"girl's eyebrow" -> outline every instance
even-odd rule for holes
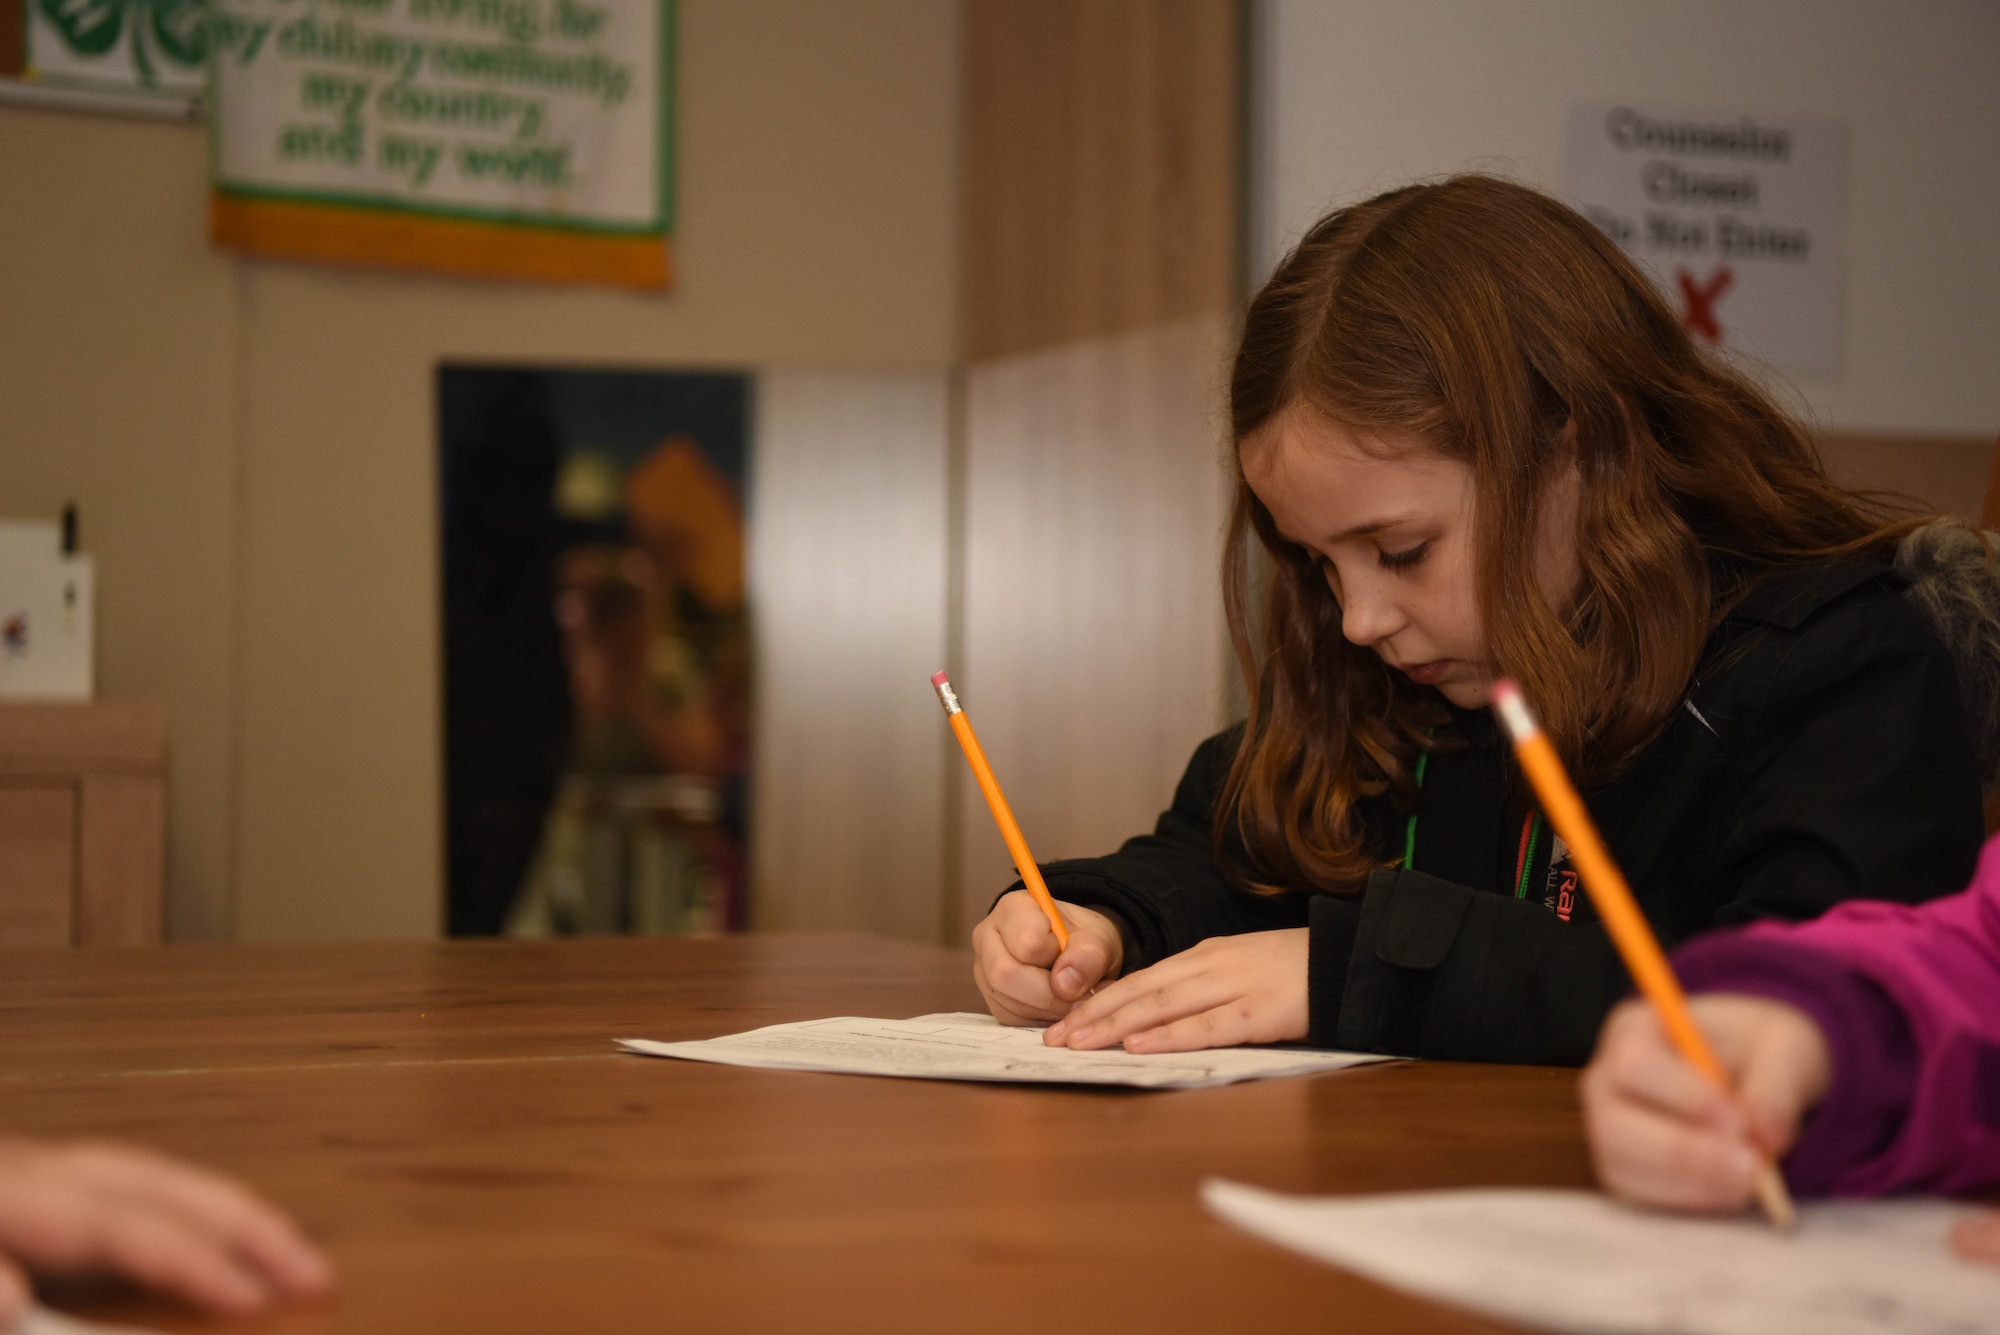
[[[1421,518],[1421,516],[1413,513],[1406,513],[1372,520],[1349,528],[1333,536],[1331,541],[1338,542],[1354,538],[1369,536]]]
[[[1376,519],[1354,526],[1332,536],[1328,541],[1329,545],[1353,538],[1370,536],[1422,518],[1418,513],[1406,513]],[[1305,547],[1310,545],[1305,541],[1295,537],[1279,526],[1278,536],[1296,546]]]

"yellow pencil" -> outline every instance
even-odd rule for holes
[[[1067,950],[1069,934],[970,724],[944,671],[932,675],[931,680],[1024,884],[1047,917],[1061,950]]]
[[[1520,765],[1533,786],[1550,823],[1568,847],[1581,878],[1625,964],[1682,1056],[1725,1092],[1731,1091],[1731,1080],[1693,1019],[1682,988],[1623,876],[1610,855],[1548,737],[1540,730],[1515,682],[1503,679],[1493,686],[1493,707],[1513,742]],[[1796,1225],[1796,1211],[1776,1166],[1766,1158],[1758,1175],[1755,1194],[1774,1226],[1788,1232]]]

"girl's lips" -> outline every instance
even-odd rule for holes
[[[1435,685],[1447,675],[1451,666],[1452,660],[1436,660],[1431,662],[1405,666],[1401,668],[1412,680],[1422,685]]]

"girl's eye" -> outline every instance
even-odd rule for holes
[[[1399,552],[1382,551],[1378,553],[1378,563],[1383,568],[1391,570],[1402,570],[1410,568],[1422,561],[1431,545],[1428,540],[1415,547]]]

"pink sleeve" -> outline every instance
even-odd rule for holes
[[[1853,900],[1806,924],[1758,924],[1746,930],[1747,939],[1783,939],[1835,958],[1881,988],[1903,1014],[1915,1049],[1916,1078],[1907,1116],[1899,1133],[1877,1155],[1842,1172],[1834,1189],[1842,1195],[1878,1195],[1896,1191],[1964,1192],[2000,1185],[2000,837],[1986,844],[1972,885],[1964,893],[1918,906]]]

